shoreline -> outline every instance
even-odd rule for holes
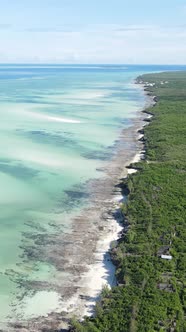
[[[138,113],[142,114],[142,118],[139,117],[141,125],[135,132],[135,139],[139,149],[135,154],[130,161],[126,162],[121,173],[116,182],[114,187],[118,188],[113,194],[113,196],[110,202],[110,207],[107,220],[111,221],[110,229],[105,239],[105,233],[101,236],[97,243],[97,246],[95,254],[95,263],[92,264],[90,270],[81,278],[86,280],[85,284],[88,284],[88,292],[86,292],[85,301],[83,305],[84,309],[81,313],[81,319],[82,321],[84,316],[90,316],[94,315],[96,302],[99,300],[102,291],[105,286],[110,288],[116,285],[115,270],[116,268],[112,260],[109,252],[113,243],[119,241],[121,232],[124,230],[124,217],[121,212],[122,203],[126,196],[122,192],[122,188],[121,181],[137,171],[133,165],[143,159],[145,154],[145,145],[143,140],[144,134],[139,133],[145,126],[149,124],[152,115],[147,112],[147,108],[152,107],[156,104],[155,97],[148,94],[145,89],[145,83],[143,86],[135,80],[134,84],[138,84],[139,88],[142,88],[143,92],[146,97],[144,108]],[[87,300],[87,296],[91,296],[91,301]],[[78,303],[78,307],[81,306],[82,297],[80,302]],[[133,123],[133,125],[136,130],[136,126]],[[120,152],[117,149],[117,154]],[[61,326],[62,329],[65,326]]]
[[[184,133],[186,122],[185,106],[186,102],[186,94],[184,89],[180,89],[180,85],[186,86],[186,72],[174,73],[149,74],[140,76],[137,81],[147,82],[145,87],[154,98],[154,102],[157,102],[156,107],[147,108],[145,112],[153,116],[152,121],[148,120],[151,124],[139,132],[145,134],[143,139],[145,154],[144,159],[137,164],[131,165],[138,172],[123,181],[123,192],[128,196],[122,207],[126,228],[121,235],[117,245],[111,251],[111,256],[116,268],[118,286],[107,292],[103,292],[95,316],[86,319],[81,323],[73,321],[71,331],[87,331],[93,330],[106,331],[148,331],[162,330],[171,331],[186,330],[183,296],[185,292],[185,275],[184,271],[186,234],[183,230],[185,226],[185,193],[183,186],[185,179],[185,171],[186,159],[183,153],[186,143]],[[167,83],[167,88],[162,86],[163,82]],[[150,88],[153,84],[154,88]]]
[[[65,246],[64,251],[66,255],[60,260],[60,264],[66,265],[65,269],[70,273],[74,274],[74,278],[71,281],[73,285],[69,290],[69,284],[66,285],[65,293],[63,291],[63,302],[70,297],[67,304],[60,309],[60,313],[56,312],[49,314],[46,318],[42,317],[36,318],[22,324],[13,324],[14,331],[41,331],[44,325],[50,332],[51,328],[68,329],[68,322],[71,317],[77,315],[79,319],[86,315],[93,315],[96,302],[100,296],[103,285],[113,285],[115,269],[114,265],[110,260],[109,251],[111,243],[119,239],[119,235],[123,228],[119,223],[124,220],[120,213],[120,209],[121,203],[124,198],[120,184],[123,178],[125,178],[136,171],[132,164],[137,162],[143,158],[144,154],[144,149],[143,134],[140,133],[145,125],[147,125],[151,116],[145,110],[154,104],[154,98],[150,98],[143,87],[143,91],[146,96],[145,104],[142,110],[137,111],[131,127],[123,130],[118,140],[113,149],[116,153],[113,159],[108,164],[104,171],[106,175],[102,180],[93,180],[88,184],[89,190],[93,192],[91,199],[91,208],[84,209],[82,214],[74,220],[74,228],[72,234],[68,234],[64,240]],[[123,146],[126,135],[129,139],[130,145],[129,151],[123,151]],[[72,253],[72,240],[74,248],[73,257],[70,257]],[[84,234],[82,242],[79,240]],[[78,252],[78,261],[77,258],[77,250]],[[134,150],[130,150],[131,146]]]

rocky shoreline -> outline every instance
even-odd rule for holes
[[[121,233],[127,231],[127,224],[122,228],[119,224],[124,221],[120,209],[121,203],[124,198],[121,183],[123,178],[127,177],[127,174],[136,171],[133,164],[141,159],[144,155],[144,149],[143,128],[150,120],[151,115],[145,110],[139,112],[133,122],[132,127],[123,130],[119,138],[116,142],[114,148],[115,153],[112,159],[104,169],[105,177],[97,180],[88,181],[87,185],[90,196],[91,203],[89,207],[83,210],[81,214],[73,220],[72,233],[64,235],[59,234],[55,240],[55,247],[52,243],[47,245],[48,256],[50,260],[58,269],[63,268],[70,276],[66,283],[54,289],[61,294],[64,305],[60,313],[52,313],[46,317],[42,317],[24,322],[17,322],[9,326],[9,331],[30,332],[68,330],[68,323],[70,318],[75,315],[80,319],[85,315],[91,315],[94,310],[94,305],[100,294],[102,285],[97,286],[96,274],[99,268],[103,275],[98,277],[103,279],[104,284],[111,284],[110,279],[114,274],[114,267],[110,260],[108,253],[111,241],[118,239]],[[155,104],[156,99],[148,97],[147,103],[145,109]],[[129,143],[126,149],[126,141]]]

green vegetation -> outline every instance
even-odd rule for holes
[[[130,175],[123,185],[129,189],[128,201],[123,207],[123,212],[125,216],[125,221],[129,226],[128,232],[124,234],[118,243],[117,247],[112,250],[112,258],[117,267],[116,273],[118,282],[118,286],[109,291],[104,291],[102,298],[97,305],[95,317],[86,319],[83,324],[74,321],[72,331],[81,332],[152,332],[159,331],[182,332],[186,331],[185,311],[186,307],[186,225],[185,214],[186,188],[186,82],[186,72],[173,72],[140,76],[139,81],[154,83],[156,85],[146,87],[150,94],[157,97],[159,103],[145,112],[154,114],[152,121],[144,130],[144,137],[146,152],[146,159],[135,165],[140,170],[136,174]],[[171,261],[160,258],[162,254],[172,256]]]

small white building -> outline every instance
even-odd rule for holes
[[[161,255],[161,258],[167,260],[172,260],[173,257],[170,255]]]

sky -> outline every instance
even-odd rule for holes
[[[153,1],[145,0],[5,0],[0,0],[0,63],[68,63],[85,64],[89,63],[133,64],[186,64],[186,0],[157,0]]]

